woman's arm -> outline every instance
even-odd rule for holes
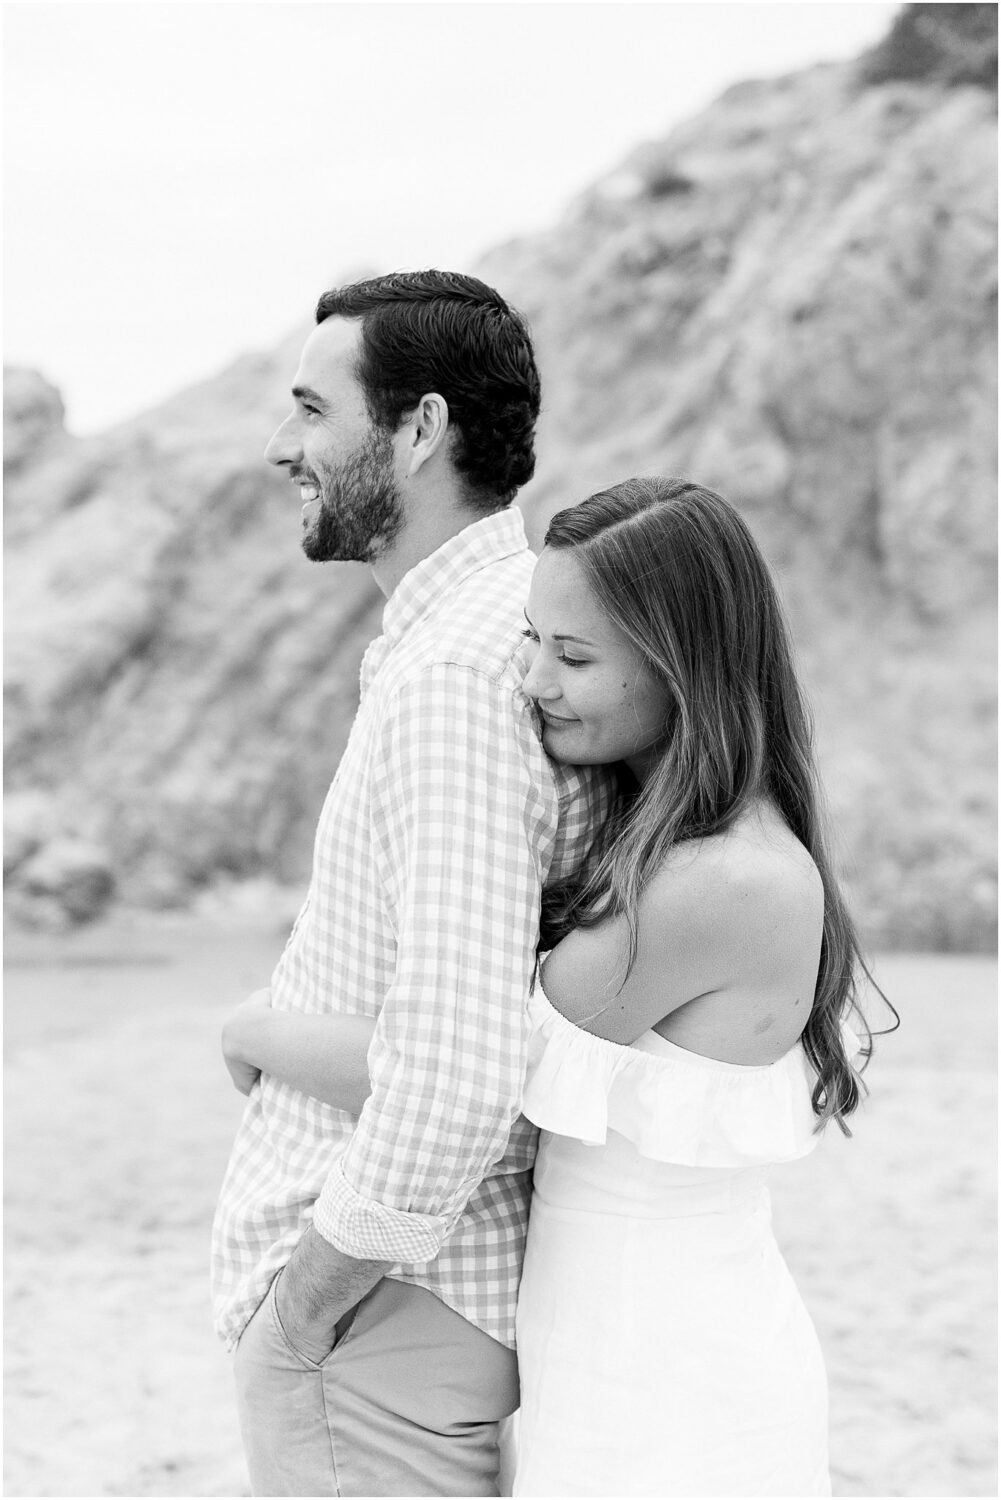
[[[824,888],[813,863],[799,845],[794,853],[729,834],[675,847],[641,892],[637,906],[637,955],[630,971],[627,919],[618,915],[570,933],[552,950],[541,968],[542,987],[551,1004],[572,1023],[602,1039],[627,1047],[652,1027],[686,1049],[743,1066],[768,1065],[784,1054],[802,1033],[812,1007],[823,931]]]
[[[263,989],[241,1003],[223,1027],[223,1054],[237,1089],[248,1094],[258,1072],[266,1072],[306,1094],[358,1116],[371,1089],[367,1056],[376,1020],[357,1016],[308,1014],[271,1009],[269,992]]]

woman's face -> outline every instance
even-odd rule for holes
[[[535,652],[523,687],[536,700],[544,722],[543,746],[554,760],[575,764],[604,764],[624,761],[641,782],[663,738],[670,701],[669,691],[652,675],[640,652],[604,613],[571,550],[546,548],[538,559],[525,612]]]

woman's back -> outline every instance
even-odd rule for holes
[[[814,1074],[799,1041],[816,975],[823,899],[812,864],[765,812],[722,837],[687,850],[657,877],[653,901],[641,902],[637,985],[627,980],[628,1006],[609,1001],[607,991],[621,957],[621,935],[608,925],[566,938],[547,963],[542,982],[559,993],[536,992],[531,1004],[533,1028],[524,1110],[542,1129],[518,1322],[523,1398],[515,1495],[828,1495],[825,1373],[815,1332],[772,1235],[765,1169],[812,1152],[818,1138],[811,1099]],[[687,955],[689,984],[715,974],[716,984],[632,1037],[644,1017],[683,994],[668,965],[681,965],[691,941],[705,941],[706,957]],[[573,1023],[602,1005],[607,1031],[630,1037],[628,1044]],[[743,1060],[779,1048],[781,1056]]]
[[[816,1145],[812,1069],[798,1040],[813,1004],[823,925],[823,885],[812,861],[769,803],[758,803],[723,834],[678,847],[651,880],[639,901],[636,956],[628,975],[628,929],[616,918],[571,933],[549,956],[532,1006],[533,1034],[524,1109],[543,1129],[518,1317],[523,1393],[520,1461],[515,1494],[827,1494],[826,1379],[815,1333],[772,1235],[765,1168],[804,1155]]]
[[[571,1021],[608,1040],[629,1044],[649,1029],[688,1050],[728,1062],[751,1065],[771,1063],[786,1053],[804,1030],[813,1003],[823,932],[823,886],[815,864],[770,803],[760,799],[723,833],[678,846],[650,880],[638,903],[636,956],[628,975],[629,935],[625,917],[614,917],[572,932],[550,953],[543,968],[543,985],[551,1004]]]

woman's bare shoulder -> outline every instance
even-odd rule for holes
[[[813,861],[780,821],[749,817],[723,833],[678,845],[647,882],[638,902],[635,959],[629,968],[629,926],[622,915],[570,934],[548,958],[543,975],[547,997],[571,1020],[608,1039],[627,1043],[664,1017],[699,998],[729,994],[748,984],[770,984],[789,969],[791,960],[817,946],[823,918],[823,890]]]
[[[786,916],[791,909],[823,910],[823,883],[812,857],[781,820],[768,809],[755,808],[724,832],[677,846],[647,884],[640,903],[640,919],[645,916],[652,932],[659,931],[669,942],[673,937],[667,929],[679,920],[699,928],[709,927],[718,933],[731,930],[735,918],[741,926],[747,919],[758,919],[765,910]]]

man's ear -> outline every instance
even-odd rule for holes
[[[429,393],[421,398],[410,420],[405,455],[408,476],[414,476],[434,454],[443,449],[449,424],[449,415],[447,403],[443,397],[436,393]]]

